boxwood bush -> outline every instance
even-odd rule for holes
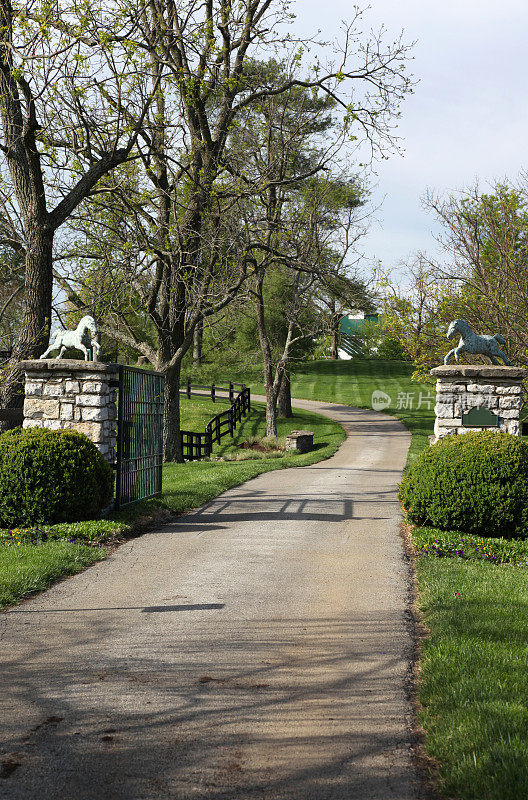
[[[447,436],[422,452],[406,474],[399,488],[400,499],[410,521],[420,525],[428,525],[442,530],[461,531],[484,536],[526,536],[528,532],[528,444],[519,437],[500,432],[483,431]]]
[[[19,428],[0,435],[0,527],[31,525],[38,523],[69,522],[96,517],[111,501],[113,490],[113,472],[96,447],[84,434],[72,431],[53,431],[37,428],[25,430]]]

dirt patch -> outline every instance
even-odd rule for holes
[[[280,448],[274,447],[270,447],[257,442],[258,443],[251,443],[245,442],[240,445],[237,445],[238,449],[251,450],[258,452],[264,453],[275,452]]]

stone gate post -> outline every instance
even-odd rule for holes
[[[430,374],[436,377],[437,402],[435,407],[436,419],[434,431],[434,441],[451,434],[462,434],[471,430],[491,430],[504,431],[514,435],[520,435],[521,431],[520,421],[522,384],[528,373],[526,369],[519,367],[476,365],[446,365],[433,368]]]
[[[116,390],[118,375],[118,365],[67,359],[47,359],[20,362],[25,374],[24,428],[41,427],[53,430],[70,429],[84,433],[92,440],[107,461],[113,464],[116,459],[116,427],[117,423]]]

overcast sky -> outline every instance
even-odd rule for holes
[[[520,171],[528,166],[526,143],[528,136],[528,71],[526,67],[526,51],[528,47],[528,1],[520,0],[374,0],[364,20],[377,30],[382,22],[394,37],[403,29],[407,41],[417,40],[411,70],[420,82],[403,104],[399,131],[405,153],[379,165],[374,201],[383,203],[363,248],[369,259],[380,259],[385,267],[393,267],[417,250],[436,251],[432,234],[435,224],[431,215],[423,210],[420,199],[428,188],[442,192],[463,188],[478,178],[483,188],[492,180],[506,176],[515,179]],[[341,20],[352,19],[352,4],[343,0],[297,0],[295,29],[303,33],[320,29],[324,38],[330,40],[338,38]]]

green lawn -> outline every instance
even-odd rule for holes
[[[439,761],[439,784],[447,796],[468,800],[517,800],[528,797],[528,586],[526,562],[521,566],[422,556],[417,563],[421,609],[432,635],[423,642],[419,695],[423,709],[421,721],[426,733],[427,752]]]
[[[44,589],[56,580],[62,577],[75,574],[96,561],[103,559],[107,553],[104,548],[60,540],[62,541],[50,541],[35,545],[25,544],[0,545],[0,608],[14,603],[34,592]]]
[[[189,400],[182,394],[181,401],[181,418],[180,423],[183,430],[200,432],[205,430],[206,424],[210,421],[212,417],[229,409],[230,405],[228,400],[219,398],[213,403],[210,399],[193,396]]]

